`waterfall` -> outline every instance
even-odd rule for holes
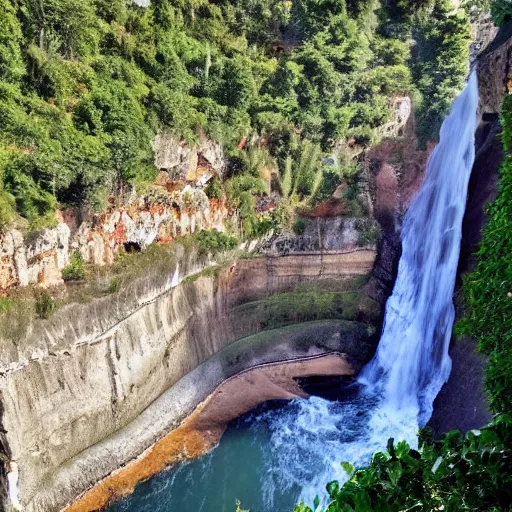
[[[312,503],[316,494],[331,480],[346,481],[347,476],[339,463],[345,459],[357,466],[366,465],[374,452],[384,450],[389,438],[406,441],[413,446],[417,445],[417,430],[430,419],[434,400],[451,371],[451,361],[448,352],[454,318],[453,295],[459,256],[463,217],[466,204],[468,183],[474,159],[474,137],[477,120],[478,93],[476,72],[472,72],[464,91],[456,100],[440,131],[440,141],[429,160],[424,181],[418,194],[405,216],[402,229],[403,250],[393,293],[387,302],[383,331],[376,355],[363,371],[358,380],[362,387],[357,398],[343,403],[329,402],[317,397],[298,402],[290,412],[279,416],[273,425],[271,443],[275,453],[268,464],[268,472],[282,475],[272,489],[301,487],[300,496],[307,503]],[[270,500],[267,508],[272,509]]]
[[[451,112],[442,125],[439,142],[428,162],[425,179],[420,191],[405,216],[402,233],[403,252],[400,260],[397,278],[393,292],[387,303],[383,331],[376,356],[365,369],[359,380],[380,390],[389,409],[417,416],[421,427],[431,418],[433,401],[451,373],[451,361],[448,352],[454,318],[454,309],[452,300],[459,257],[463,215],[465,210],[468,184],[475,154],[474,140],[477,118],[478,92],[476,72],[472,72],[465,90],[454,102]]]
[[[387,304],[383,331],[376,355],[363,371],[356,384],[338,401],[328,401],[318,397],[292,400],[281,408],[255,414],[249,421],[249,430],[235,431],[207,456],[182,466],[169,478],[154,479],[153,496],[134,497],[133,506],[121,510],[163,510],[231,511],[236,498],[253,511],[290,510],[299,499],[311,505],[320,494],[320,509],[328,505],[328,495],[322,492],[328,482],[336,480],[342,485],[349,477],[340,463],[345,460],[357,467],[367,465],[375,452],[385,450],[388,439],[405,440],[411,445],[417,445],[418,427],[424,425],[431,415],[433,400],[448,377],[452,366],[448,351],[454,317],[452,299],[459,256],[462,225],[469,179],[474,157],[474,138],[478,98],[476,76],[473,72],[464,91],[455,102],[441,129],[440,142],[429,160],[423,185],[404,218],[402,233],[403,250],[394,291]],[[200,492],[190,482],[198,483],[209,490]]]

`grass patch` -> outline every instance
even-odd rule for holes
[[[219,231],[207,231],[203,230],[190,235],[186,235],[182,237],[178,238],[178,242],[187,247],[191,247],[192,246],[197,248],[200,256],[214,256],[221,252],[225,252],[233,250],[239,245],[239,240],[235,237]]]
[[[80,252],[76,251],[71,255],[70,262],[62,271],[62,278],[66,281],[77,281],[85,279],[85,263],[83,258]]]
[[[294,290],[276,294],[264,299],[250,302],[239,306],[236,309],[245,314],[252,310],[252,314],[258,318],[266,329],[272,329],[291,324],[327,319],[350,320],[357,320],[359,313],[359,304],[364,284],[368,281],[366,276],[360,276],[342,283],[334,281],[325,281],[313,284],[298,285]]]
[[[203,270],[194,274],[185,277],[182,281],[183,284],[190,283],[197,281],[200,277],[209,277],[218,278],[219,274],[223,267],[224,266],[214,266],[206,268]]]

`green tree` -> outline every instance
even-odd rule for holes
[[[20,45],[22,42],[22,36],[21,27],[16,15],[15,9],[9,0],[0,0],[0,11],[2,14],[0,17],[0,80],[15,82],[21,78],[25,71],[21,53]]]
[[[495,0],[491,5],[491,10],[494,21],[496,25],[501,26],[508,22],[512,20],[512,3],[507,0]]]

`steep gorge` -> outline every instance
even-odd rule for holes
[[[234,362],[211,368],[208,364],[193,374],[189,373],[234,341],[259,331],[265,324],[253,307],[244,310],[237,306],[282,291],[294,289],[298,284],[325,280],[343,282],[347,277],[370,272],[374,257],[373,251],[341,252],[337,254],[242,260],[216,272],[201,274],[203,267],[195,252],[177,247],[176,267],[166,281],[140,279],[118,294],[94,301],[88,305],[71,305],[60,310],[50,320],[38,321],[27,338],[3,347],[2,394],[5,407],[3,420],[13,459],[18,465],[20,498],[28,510],[52,510],[60,508],[101,478],[137,456],[170,429],[176,426],[225,379],[254,364],[283,360],[332,350],[348,354],[354,368],[358,368],[372,353],[372,332],[366,325],[341,321],[308,329],[320,329],[319,348],[303,341],[297,345],[253,355],[243,343],[229,358]],[[158,408],[145,423],[139,416],[148,406],[188,374],[188,385],[166,414],[160,415]],[[122,451],[118,442],[103,449],[101,442],[116,432],[124,442]],[[305,329],[301,338],[317,339]],[[282,344],[277,338],[270,346]],[[329,345],[322,349],[323,338]],[[155,423],[155,414],[162,419]]]
[[[250,366],[335,351],[347,354],[354,372],[372,355],[374,340],[364,325],[338,322],[305,327],[303,336],[314,337],[320,328],[323,342],[312,349],[306,342],[279,341],[276,352],[248,352],[246,344],[229,358],[238,362],[232,366],[216,360],[215,370],[203,364],[229,344],[262,329],[262,319],[237,306],[320,279],[344,281],[344,275],[367,274],[373,266],[375,254],[372,250],[351,250],[324,253],[244,260],[210,275],[206,273],[189,280],[183,278],[199,273],[204,268],[193,252],[177,249],[177,264],[165,283],[139,280],[119,295],[98,300],[88,305],[69,306],[54,317],[33,327],[26,338],[1,347],[3,422],[13,459],[18,463],[20,497],[28,510],[57,510],[100,479],[136,457],[166,432],[175,427],[224,380]],[[511,59],[508,41],[480,61],[482,123],[477,136],[477,157],[473,171],[465,223],[461,269],[467,268],[465,261],[473,251],[484,219],[482,207],[494,194],[498,166],[503,158],[499,149],[497,114],[508,82]],[[393,284],[400,248],[399,222],[408,203],[407,190],[414,190],[421,180],[421,163],[408,161],[419,172],[410,174],[411,188],[389,190],[385,186],[387,177],[394,179],[384,156],[376,176],[376,194],[401,203],[389,209],[389,201],[384,201],[379,220],[384,232],[372,278],[361,303],[368,305],[368,297],[381,307]],[[167,401],[167,415],[157,423],[158,412],[145,412],[146,407],[176,386]],[[123,428],[134,429],[128,434],[138,442],[122,446]],[[362,308],[361,318],[376,320],[375,308]],[[192,394],[186,395],[178,382],[185,377]],[[104,448],[100,442],[109,438],[109,447]],[[130,238],[124,238],[117,243],[123,245]]]

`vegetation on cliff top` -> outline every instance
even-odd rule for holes
[[[443,0],[420,0],[413,3],[400,0],[297,0],[293,1],[241,0],[154,1],[146,8],[124,0],[0,0],[0,224],[4,225],[20,214],[33,227],[51,225],[57,205],[86,205],[101,209],[108,194],[122,190],[123,184],[154,179],[152,139],[158,131],[167,130],[188,141],[195,141],[202,133],[222,143],[229,157],[228,177],[233,181],[227,191],[243,213],[245,233],[259,229],[254,217],[254,193],[269,190],[269,176],[261,176],[247,149],[237,149],[241,140],[263,135],[259,157],[273,160],[280,171],[282,193],[308,198],[318,191],[325,175],[341,173],[318,165],[301,166],[303,154],[321,154],[343,141],[365,147],[377,139],[379,127],[390,119],[390,96],[413,93],[417,100],[422,138],[431,138],[450,101],[464,80],[469,32],[467,15],[451,12],[450,2]]]

